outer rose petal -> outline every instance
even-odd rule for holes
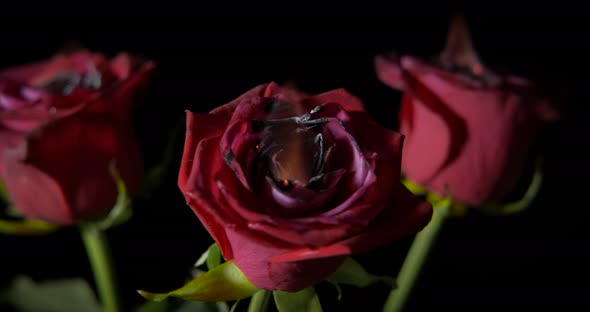
[[[222,168],[225,164],[222,159],[219,149],[219,137],[214,137],[205,139],[197,143],[193,154],[191,171],[183,188],[181,189],[189,205],[214,239],[218,245],[225,259],[230,260],[233,258],[233,254],[232,247],[227,238],[225,231],[226,226],[235,226],[241,221],[239,217],[236,217],[236,213],[221,206],[225,203],[219,200],[221,191],[215,184],[214,177]]]
[[[82,218],[92,217],[105,212],[113,206],[118,193],[113,178],[109,172],[110,161],[116,161],[117,168],[131,193],[139,183],[143,167],[141,154],[132,134],[130,126],[115,119],[111,116],[96,116],[83,111],[66,118],[60,119],[38,130],[27,138],[25,154],[20,159],[22,165],[10,169],[13,173],[27,166],[33,167],[44,175],[48,175],[59,184],[64,196],[71,218],[58,220],[62,223],[67,224]],[[45,200],[39,197],[33,197],[24,189],[10,195],[16,207],[25,214],[38,208],[39,204],[31,201],[29,197],[38,200]],[[11,178],[6,178],[5,184],[9,185],[14,183]],[[36,172],[31,169],[25,172]],[[51,221],[57,221],[55,216]],[[10,188],[15,190],[16,186]]]
[[[394,194],[394,200],[390,204],[379,216],[374,219],[374,223],[367,226],[365,231],[345,240],[330,245],[312,249],[308,248],[295,249],[273,257],[273,262],[293,262],[324,257],[331,257],[356,253],[362,253],[381,246],[389,242],[403,238],[403,237],[414,233],[425,227],[431,219],[432,211],[431,205],[424,201],[418,199],[404,187],[400,185],[398,189]],[[398,208],[404,208],[401,212]]]
[[[263,84],[253,88],[240,96],[234,100],[211,111],[210,114],[219,115],[223,115],[228,117],[232,116],[237,106],[245,100],[247,100],[253,97],[262,96],[265,94],[266,90],[270,84]]]
[[[229,120],[229,116],[222,114],[195,114],[189,111],[186,111],[186,123],[187,127],[185,137],[185,141],[183,154],[180,166],[180,171],[178,181],[179,188],[184,192],[188,188],[186,184],[193,167],[194,156],[199,142],[205,139],[213,137],[221,136]]]
[[[14,205],[18,208],[21,213],[30,219],[38,219],[60,224],[70,224],[74,222],[75,218],[59,184],[51,177],[33,166],[23,163],[16,157],[17,152],[13,149],[11,155],[4,154],[2,158],[2,173],[3,181]]]
[[[310,110],[317,106],[329,103],[335,103],[340,105],[345,111],[350,112],[365,111],[364,107],[360,99],[354,96],[344,89],[338,89],[330,91],[321,94],[309,97],[304,100],[308,110]]]
[[[234,256],[233,261],[256,287],[271,290],[281,290],[294,291],[302,289],[312,284],[319,282],[327,277],[335,271],[345,258],[341,255],[324,257],[316,257],[307,261],[299,261],[288,263],[284,263],[276,262],[271,260],[273,256],[283,254],[292,250],[296,246],[281,244],[273,241],[273,237],[263,236],[258,236],[249,231],[241,231],[235,228],[229,228],[225,231],[232,246],[240,246],[237,248],[233,248]]]
[[[110,85],[105,86],[105,88],[98,91],[97,97],[102,103],[99,105],[92,105],[87,108],[89,112],[94,114],[111,113],[115,114],[123,118],[128,118],[138,102],[139,95],[143,93],[150,79],[149,78],[155,68],[155,62],[148,61],[143,63],[129,76],[126,79],[114,82]]]
[[[385,84],[395,89],[401,90],[405,89],[405,81],[403,77],[402,69],[400,65],[398,56],[393,54],[388,55],[378,55],[375,59],[375,68],[378,78]]]

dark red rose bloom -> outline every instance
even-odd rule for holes
[[[376,71],[382,82],[396,89],[404,91],[400,114],[400,132],[407,136],[405,144],[402,166],[403,173],[412,181],[442,195],[450,194],[454,200],[475,206],[491,201],[499,200],[512,191],[522,174],[531,144],[544,123],[558,119],[547,98],[540,96],[532,83],[519,77],[496,74],[484,66],[472,46],[466,28],[461,20],[455,20],[450,30],[446,48],[438,57],[435,63],[428,63],[415,57],[385,55],[376,57]]]
[[[185,146],[178,183],[189,205],[216,241],[226,260],[232,260],[255,286],[266,289],[296,291],[322,280],[335,271],[346,255],[368,251],[422,229],[430,219],[432,206],[415,198],[400,182],[400,160],[403,136],[384,128],[371,120],[358,99],[343,90],[337,90],[317,95],[305,95],[271,83],[258,86],[233,101],[206,114],[187,113],[187,128]]]
[[[109,170],[110,162],[115,161],[116,167],[130,191],[134,191],[140,181],[143,169],[142,156],[134,136],[131,121],[131,110],[137,94],[155,65],[151,62],[140,61],[123,53],[110,60],[100,54],[87,51],[80,51],[70,54],[59,54],[46,61],[7,69],[0,71],[0,174],[9,194],[12,205],[27,218],[39,219],[58,224],[70,224],[82,219],[94,217],[106,212],[114,205],[117,195],[116,184]]]

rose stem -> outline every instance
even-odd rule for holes
[[[104,312],[116,312],[120,311],[118,301],[116,285],[112,267],[109,248],[105,234],[98,228],[94,225],[90,224],[84,224],[80,226],[81,234],[94,275],[95,281],[101,301],[103,306]]]
[[[266,311],[271,297],[271,292],[266,290],[259,290],[259,291],[255,293],[252,297],[248,308],[248,312],[261,312]]]
[[[449,204],[444,206],[434,207],[431,221],[423,230],[416,235],[403,263],[397,278],[397,287],[391,291],[385,304],[383,312],[398,312],[402,310],[415,283],[422,267],[428,255],[429,251],[442,227],[445,220],[449,214],[450,208]]]

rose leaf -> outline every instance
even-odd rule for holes
[[[76,312],[81,311],[96,312],[100,312],[101,308],[91,288],[85,280],[81,279],[65,279],[40,282],[35,282],[26,276],[18,276],[13,282],[9,289],[2,294],[1,299],[18,310],[24,312],[34,312],[38,311],[55,312]]]
[[[190,281],[180,288],[166,293],[152,293],[141,290],[137,292],[148,300],[158,302],[170,297],[176,297],[184,300],[210,302],[228,301],[237,300],[249,297],[258,289],[250,282],[239,268],[231,261],[228,261],[200,275]]]

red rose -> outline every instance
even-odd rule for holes
[[[453,199],[475,206],[494,200],[498,200],[512,191],[522,174],[530,146],[542,124],[557,118],[556,113],[551,110],[548,100],[537,93],[533,84],[521,78],[496,74],[483,65],[472,46],[463,21],[456,19],[450,30],[446,48],[438,57],[434,65],[410,56],[377,56],[376,61],[376,71],[382,82],[396,89],[404,91],[400,114],[400,132],[407,136],[402,163],[402,171],[409,179],[439,194],[446,194],[449,190]]]
[[[257,288],[296,291],[322,280],[335,271],[346,255],[367,251],[417,231],[426,225],[431,215],[430,205],[415,198],[400,184],[400,160],[403,137],[371,121],[359,100],[342,89],[312,96],[290,91],[272,83],[258,86],[233,101],[206,114],[187,113],[187,129],[184,153],[178,182],[187,202],[218,244],[225,259],[233,261]]]
[[[123,53],[109,61],[103,55],[86,51],[80,51],[69,55],[60,54],[47,61],[21,66],[0,71],[0,174],[8,192],[13,206],[27,218],[39,219],[58,224],[71,224],[78,220],[97,216],[107,211],[114,205],[117,195],[117,189],[108,165],[115,160],[117,169],[130,191],[137,186],[142,174],[142,157],[133,133],[130,115],[136,93],[154,67],[152,62],[140,62]]]

